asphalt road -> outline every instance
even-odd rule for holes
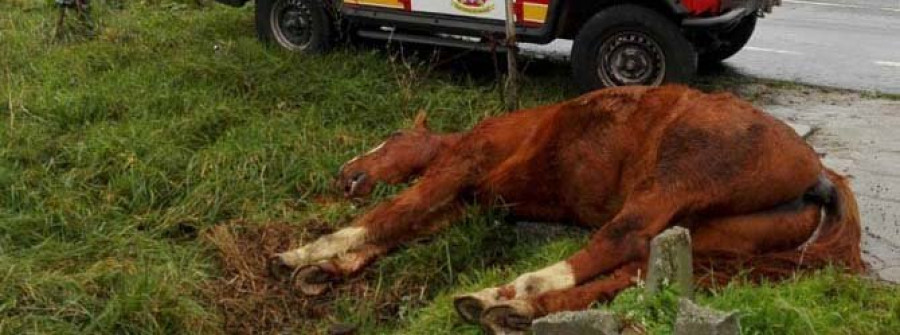
[[[774,12],[758,22],[757,29],[746,48],[724,63],[744,73],[760,77],[791,80],[820,85],[895,93],[900,93],[900,1],[894,0],[784,0],[783,6],[775,8]]]
[[[753,36],[746,47],[736,55],[725,61],[726,65],[741,73],[757,77],[795,81],[817,85],[900,94],[900,0],[783,0],[783,4],[759,22]],[[523,49],[566,58],[571,48],[571,41],[558,41],[546,46],[528,46]]]

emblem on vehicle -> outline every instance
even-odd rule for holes
[[[451,0],[453,6],[459,10],[466,12],[473,13],[483,13],[488,12],[494,9],[493,0]]]

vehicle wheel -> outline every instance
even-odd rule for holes
[[[718,44],[709,46],[699,54],[699,62],[702,64],[716,63],[731,57],[742,49],[750,39],[755,28],[758,17],[755,15],[749,15],[744,18],[729,31],[721,32],[718,36]]]
[[[697,57],[692,45],[683,35],[677,25],[667,18],[649,8],[633,5],[618,5],[606,9],[594,15],[582,28],[575,38],[571,58],[574,76],[579,85],[586,90],[615,86],[636,85],[658,85],[665,82],[688,82],[697,71]]]
[[[256,26],[259,39],[266,43],[273,43],[288,50],[309,53],[320,53],[326,51],[330,48],[333,31],[330,17],[323,7],[322,0],[256,0]]]

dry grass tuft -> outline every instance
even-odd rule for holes
[[[204,235],[205,239],[214,245],[218,251],[223,272],[222,276],[208,283],[206,291],[222,313],[225,321],[224,328],[227,333],[269,333],[291,330],[295,331],[302,330],[310,331],[310,322],[302,322],[311,318],[317,318],[327,314],[327,306],[316,299],[310,299],[292,291],[290,286],[270,276],[267,267],[267,259],[274,254],[295,246],[293,227],[284,223],[269,223],[262,225],[252,225],[242,221],[233,221],[215,226]]]
[[[209,298],[218,308],[223,316],[225,333],[234,334],[251,334],[280,332],[319,333],[328,324],[342,324],[334,318],[335,301],[341,298],[370,303],[377,310],[375,323],[390,322],[400,315],[402,301],[424,300],[425,287],[400,280],[382,290],[368,284],[377,282],[377,272],[371,269],[336,286],[324,295],[316,297],[307,297],[294,291],[290,282],[270,276],[267,266],[269,257],[309,241],[318,236],[329,233],[331,229],[321,222],[312,221],[299,225],[305,228],[301,238],[297,238],[297,227],[285,223],[273,222],[259,225],[237,220],[217,225],[209,230],[202,236],[217,249],[223,272],[221,276],[205,284],[205,291]]]

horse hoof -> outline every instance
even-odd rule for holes
[[[293,273],[294,269],[290,266],[280,257],[280,256],[276,255],[269,258],[268,263],[268,268],[270,276],[274,278],[279,279],[289,278],[292,273]]]
[[[320,266],[316,265],[311,265],[298,269],[294,277],[295,286],[302,294],[309,296],[315,296],[320,295],[329,289],[332,282],[336,280],[335,277]]]
[[[534,313],[530,305],[526,302],[518,300],[513,300],[490,307],[483,311],[480,321],[485,330],[493,334],[523,334],[530,329]]]
[[[478,324],[481,318],[482,313],[486,307],[484,303],[479,299],[470,295],[463,296],[454,297],[454,306],[458,314],[465,322],[473,324]]]

